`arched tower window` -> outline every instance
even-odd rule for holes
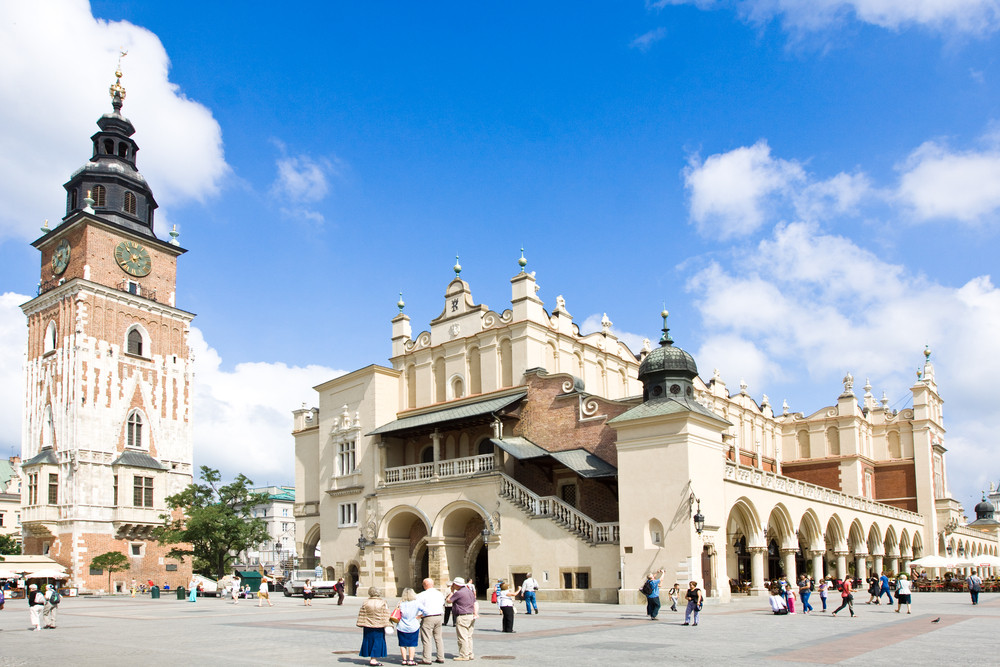
[[[134,194],[130,191],[126,191],[124,196],[123,209],[126,212],[134,215],[136,212],[136,198]]]
[[[104,148],[104,154],[114,155],[114,141],[109,138],[104,140],[103,144]]]
[[[55,350],[57,342],[57,333],[55,321],[50,321],[46,328],[43,345],[43,352],[48,353]]]
[[[144,448],[143,433],[143,419],[140,411],[134,410],[129,415],[127,420],[126,445],[131,448]]]
[[[101,207],[106,206],[106,188],[101,185],[95,185],[92,191],[92,197],[94,201],[94,206]]]
[[[136,329],[132,329],[128,335],[127,345],[128,353],[133,355],[142,356],[143,352],[143,342],[141,333]]]
[[[412,408],[416,407],[416,398],[417,394],[415,365],[411,364],[407,366],[406,373],[407,401],[407,407]]]
[[[798,458],[810,458],[810,451],[809,434],[807,430],[805,429],[798,431],[797,436],[798,454]]]
[[[826,435],[827,445],[827,454],[831,456],[839,456],[841,452],[839,433],[839,429],[834,426],[827,429]]]
[[[457,375],[452,378],[451,382],[452,398],[457,399],[465,396],[464,383],[462,377]]]
[[[443,358],[438,358],[434,363],[433,367],[434,381],[434,387],[435,391],[434,398],[434,402],[442,402],[447,400],[446,391],[447,380],[445,376],[445,362]]]
[[[76,188],[72,188],[69,192],[69,210],[75,210],[78,205],[78,191]]]
[[[501,387],[508,387],[513,386],[512,351],[512,345],[510,339],[504,339],[500,344],[500,356],[499,360],[500,370]]]
[[[899,433],[895,431],[890,431],[887,436],[888,444],[888,452],[889,458],[896,459],[902,458],[902,454]]]
[[[118,157],[123,158],[128,158],[128,144],[124,142],[120,142],[118,146]]]
[[[481,359],[479,347],[474,347],[468,351],[469,385],[469,394],[478,394],[482,393],[481,365]]]

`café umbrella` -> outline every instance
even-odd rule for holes
[[[54,569],[41,569],[27,573],[27,579],[67,579],[68,575],[62,572],[60,572]]]

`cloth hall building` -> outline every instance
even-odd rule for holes
[[[704,382],[691,355],[673,344],[664,317],[661,345],[635,353],[613,334],[606,316],[601,331],[582,336],[560,296],[549,313],[522,256],[520,272],[511,279],[511,307],[498,312],[475,302],[459,268],[445,291],[443,312],[415,336],[401,300],[392,325],[389,366],[371,365],[316,386],[319,406],[294,411],[297,549],[307,567],[322,566],[328,579],[344,575],[350,584],[382,586],[390,597],[430,576],[441,582],[457,576],[473,579],[482,593],[488,581],[501,577],[518,583],[531,572],[540,583],[542,599],[633,603],[644,573],[664,567],[666,582],[698,580],[710,595],[726,598],[738,592],[763,593],[766,579],[800,573],[863,576],[871,571],[905,571],[913,558],[941,552],[958,539],[976,553],[997,554],[997,533],[965,527],[961,505],[948,495],[942,405],[928,350],[921,378],[912,387],[912,407],[896,412],[872,396],[869,385],[859,400],[849,375],[834,403],[808,415],[773,409],[765,396],[760,405],[743,389],[732,394],[717,374]]]

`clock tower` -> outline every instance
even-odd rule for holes
[[[169,242],[157,238],[152,227],[156,201],[137,167],[133,124],[120,113],[125,96],[120,69],[110,90],[113,110],[98,119],[91,158],[67,181],[66,217],[31,244],[41,252],[41,274],[36,297],[22,306],[28,325],[22,453],[22,518],[25,554],[46,554],[69,569],[73,584],[86,591],[108,587],[108,574],[90,569],[91,559],[110,550],[128,555],[132,571],[120,573],[116,588],[134,579],[175,586],[188,583],[192,563],[170,559],[151,533],[167,510],[165,498],[184,489],[192,480],[191,394],[192,360],[188,342],[192,314],[176,307],[176,262],[183,251],[173,230]]]

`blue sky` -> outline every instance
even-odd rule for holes
[[[0,27],[0,135],[6,148],[0,169],[0,449],[16,451],[20,438],[20,367],[26,329],[18,305],[33,295],[40,260],[31,245],[44,218],[56,222],[64,212],[63,181],[88,158],[95,119],[107,110],[118,46],[124,46],[125,113],[136,125],[140,167],[158,197],[158,233],[176,223],[188,252],[179,262],[178,306],[196,313],[194,342],[197,364],[196,461],[275,484],[292,481],[291,409],[312,398],[311,385],[389,356],[389,321],[401,289],[416,332],[436,315],[457,254],[477,300],[501,311],[522,246],[550,310],[559,294],[583,330],[596,330],[604,312],[632,345],[658,335],[658,311],[666,302],[676,343],[694,353],[704,378],[717,367],[732,391],[745,379],[752,395],[808,413],[835,402],[847,371],[902,409],[926,344],[931,346],[944,399],[951,489],[969,509],[998,470],[995,464],[997,405],[991,388],[1000,371],[1000,291],[994,286],[1000,210],[1000,4],[995,0],[746,0],[742,2],[306,3],[279,12],[272,3],[5,2]]]

